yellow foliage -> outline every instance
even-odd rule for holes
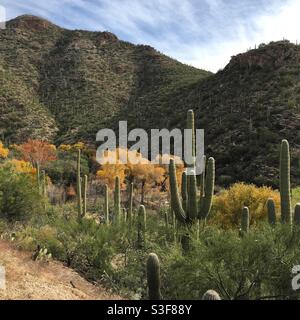
[[[3,143],[0,141],[0,158],[5,159],[8,157],[9,151],[8,149],[4,147]]]
[[[77,142],[76,144],[72,145],[72,148],[76,150],[80,150],[78,149],[83,150],[85,148],[85,144],[82,142]]]
[[[59,150],[64,152],[68,152],[72,150],[72,146],[67,144],[61,144],[58,148]]]
[[[10,164],[13,168],[13,170],[17,173],[25,173],[35,175],[36,171],[36,169],[32,167],[31,163],[23,160],[12,159],[12,160],[7,161],[7,164]]]
[[[107,184],[113,189],[115,177],[119,175],[122,186],[124,182],[126,176],[129,180],[134,181],[135,184],[142,184],[143,188],[158,185],[163,182],[166,172],[166,168],[160,165],[151,164],[149,160],[143,157],[140,153],[136,151],[132,151],[122,148],[118,148],[113,151],[105,151],[105,152],[102,158],[102,163],[104,163],[101,167],[101,169],[97,172],[97,176],[103,181],[101,182]]]
[[[267,215],[267,209],[266,204],[268,199],[272,198],[274,201],[278,212],[280,205],[280,193],[268,187],[258,187],[252,184],[237,183],[228,189],[222,192],[214,198],[213,210],[213,214],[210,222],[213,223],[219,224],[225,228],[229,228],[235,226],[240,225],[240,221],[243,207],[245,206],[249,207],[251,222],[252,223],[266,219]]]

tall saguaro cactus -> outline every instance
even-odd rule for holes
[[[120,218],[121,210],[121,203],[120,186],[120,178],[117,176],[115,179],[115,183],[114,200],[114,221],[118,223]]]
[[[85,175],[83,181],[83,214],[82,212],[83,217],[85,217],[87,212],[87,191],[88,177],[89,176]]]
[[[190,155],[193,158],[188,157],[186,165],[186,172],[183,173],[182,177],[181,198],[179,194],[176,173],[176,167],[174,159],[170,161],[169,169],[170,181],[171,205],[175,213],[177,219],[182,223],[191,223],[198,219],[205,220],[209,214],[211,209],[214,190],[215,178],[215,161],[213,157],[208,159],[206,168],[200,177],[200,192],[198,191],[197,184],[197,180],[195,172],[196,147],[195,138],[195,125],[194,114],[192,110],[189,110],[187,116],[187,129],[192,130],[192,151]],[[206,157],[202,160],[206,163]],[[199,200],[198,197],[199,192],[200,193]]]
[[[290,155],[289,144],[287,140],[283,140],[281,145],[280,162],[280,186],[281,208],[281,218],[283,223],[286,223],[291,224],[292,222],[291,195],[290,172]]]
[[[105,185],[104,190],[104,213],[105,223],[108,224],[109,224],[109,194],[108,185]]]
[[[150,253],[147,260],[147,276],[148,290],[149,300],[161,300],[162,298],[161,294],[160,267],[160,263],[159,259],[157,255],[153,253]]]
[[[179,194],[176,173],[176,168],[175,161],[172,159],[169,166],[170,182],[171,200],[173,209],[178,220],[183,223],[191,223],[197,219],[206,220],[209,214],[211,209],[214,190],[215,176],[215,162],[213,158],[209,158],[207,165],[206,171],[205,186],[205,194],[197,200],[198,191],[197,187],[197,183],[195,174],[187,175],[184,173],[183,179],[182,196],[182,201]]]
[[[81,151],[79,148],[77,156],[77,201],[78,215],[78,219],[81,219],[82,217],[82,201],[81,184]]]

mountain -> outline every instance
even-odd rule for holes
[[[282,139],[290,140],[292,155],[292,179],[295,184],[300,182],[300,46],[284,41],[272,43],[233,57],[228,65],[216,74],[194,68],[183,64],[160,53],[151,47],[142,45],[134,45],[120,40],[111,32],[94,32],[63,29],[43,19],[32,16],[22,16],[8,22],[6,30],[0,30],[0,80],[0,135],[4,141],[20,143],[29,137],[50,139],[58,143],[82,140],[95,144],[95,133],[102,128],[117,128],[118,120],[128,120],[129,128],[184,128],[187,109],[195,109],[197,128],[205,128],[206,153],[217,158],[217,183],[226,185],[234,181],[254,182],[258,184],[278,185],[279,146]]]
[[[2,76],[0,90],[1,121],[0,126],[3,139],[16,142],[27,139],[29,136],[53,139],[58,142],[69,142],[83,139],[94,143],[96,131],[111,125],[121,112],[132,108],[138,99],[142,99],[144,104],[143,108],[150,108],[152,104],[162,104],[172,92],[207,77],[211,73],[184,65],[160,53],[148,46],[137,46],[120,40],[114,35],[108,32],[90,32],[77,30],[73,31],[63,29],[41,18],[25,15],[7,22],[7,30],[0,30],[0,68]]]

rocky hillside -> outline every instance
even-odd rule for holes
[[[204,128],[206,133],[206,150],[208,155],[213,155],[217,161],[217,182],[225,185],[237,180],[250,181],[259,184],[277,185],[280,141],[285,137],[290,141],[292,149],[292,173],[294,183],[300,183],[300,46],[285,41],[272,43],[233,57],[228,65],[216,75],[184,65],[160,53],[148,46],[136,46],[120,40],[109,32],[72,31],[63,29],[37,17],[23,16],[8,22],[6,30],[0,30],[0,69],[1,73],[0,92],[0,134],[6,142],[20,142],[30,136],[47,138],[57,143],[83,140],[95,143],[95,133],[103,127],[115,128],[119,120],[129,120],[129,127],[141,127],[146,129],[183,127],[185,122],[185,111],[191,108],[196,111],[198,128]]]
[[[71,31],[60,28],[42,19],[32,16],[21,16],[7,23],[7,30],[0,30],[0,69],[1,73],[0,98],[1,119],[0,128],[4,140],[20,142],[29,136],[42,137],[59,141],[75,141],[79,139],[94,141],[96,132],[103,127],[111,126],[113,117],[117,118],[120,112],[135,105],[137,99],[142,99],[146,110],[153,104],[158,105],[163,103],[172,92],[192,83],[196,83],[201,79],[209,75],[209,73],[182,64],[160,53],[148,46],[136,46],[120,40],[114,35],[108,32]]]
[[[30,253],[20,251],[16,249],[9,243],[0,240],[0,265],[5,268],[6,275],[5,280],[5,288],[0,287],[0,300],[122,300],[120,296],[110,293],[102,287],[88,282],[73,270],[66,267],[60,263],[55,261],[46,262],[38,261],[33,261]]]

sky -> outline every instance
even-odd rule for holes
[[[43,17],[62,27],[73,29],[83,29],[97,31],[110,31],[117,35],[120,39],[134,43],[151,45],[159,51],[187,64],[203,69],[215,72],[224,68],[232,56],[245,51],[262,43],[285,39],[295,42],[300,40],[300,0],[45,0],[0,0],[0,19],[5,15],[7,20],[22,14],[31,14]]]

